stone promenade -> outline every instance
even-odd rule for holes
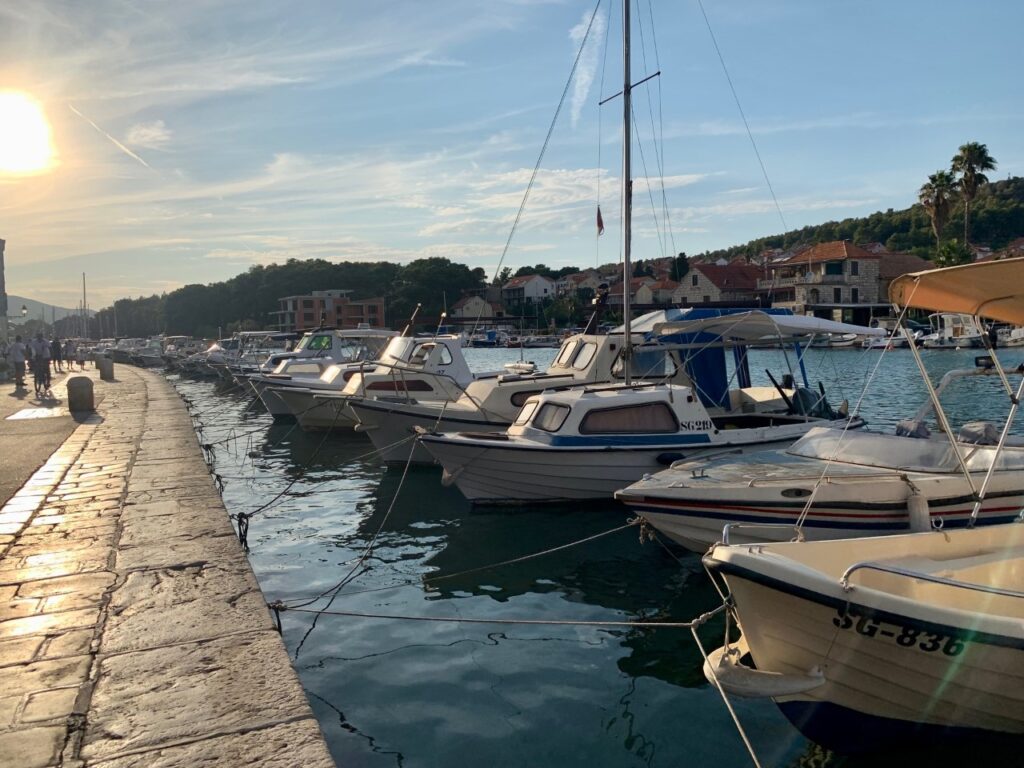
[[[186,409],[169,384],[158,374],[117,365],[115,382],[96,382],[99,417],[82,422],[0,511],[0,767],[88,766],[98,768],[154,768],[224,766],[331,768],[333,763],[252,572],[205,465]]]

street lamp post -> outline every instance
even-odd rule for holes
[[[0,335],[5,343],[9,343],[9,325],[8,321],[11,319],[23,319],[27,316],[28,312],[27,306],[23,305],[19,315],[10,316],[6,315],[6,307],[2,317],[2,332]]]

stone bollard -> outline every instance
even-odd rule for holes
[[[95,405],[93,383],[90,378],[83,376],[76,376],[69,379],[66,385],[68,396],[68,407],[70,411],[76,412],[95,411]]]
[[[100,378],[105,381],[114,381],[114,365],[113,360],[105,356],[101,356],[96,359],[97,368],[100,374]]]

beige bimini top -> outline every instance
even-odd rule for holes
[[[964,313],[1024,327],[1024,257],[993,261],[981,262],[902,275],[891,282],[889,289],[890,300],[898,306],[923,309],[940,312]]]

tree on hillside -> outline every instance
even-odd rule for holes
[[[508,282],[513,277],[513,272],[511,268],[507,266],[502,268],[493,281],[493,285],[501,286]]]
[[[670,275],[670,279],[676,282],[681,282],[689,270],[689,262],[685,252],[680,252],[673,260]]]
[[[444,306],[445,296],[457,297],[468,291],[484,287],[484,273],[482,269],[471,270],[467,265],[455,263],[446,258],[434,257],[412,261],[400,270],[388,312],[392,325],[397,328],[403,327],[418,302],[422,305],[416,323],[429,326],[438,322]]]
[[[989,153],[986,145],[976,142],[970,142],[961,146],[957,154],[952,161],[952,171],[959,175],[959,184],[962,197],[964,201],[964,245],[969,247],[969,226],[970,206],[977,194],[979,187],[989,182],[983,171],[995,170],[996,163]]]
[[[951,172],[941,170],[930,175],[927,182],[919,189],[918,200],[927,212],[931,220],[932,228],[935,235],[937,248],[942,246],[942,232],[948,220],[956,190],[956,182]]]

